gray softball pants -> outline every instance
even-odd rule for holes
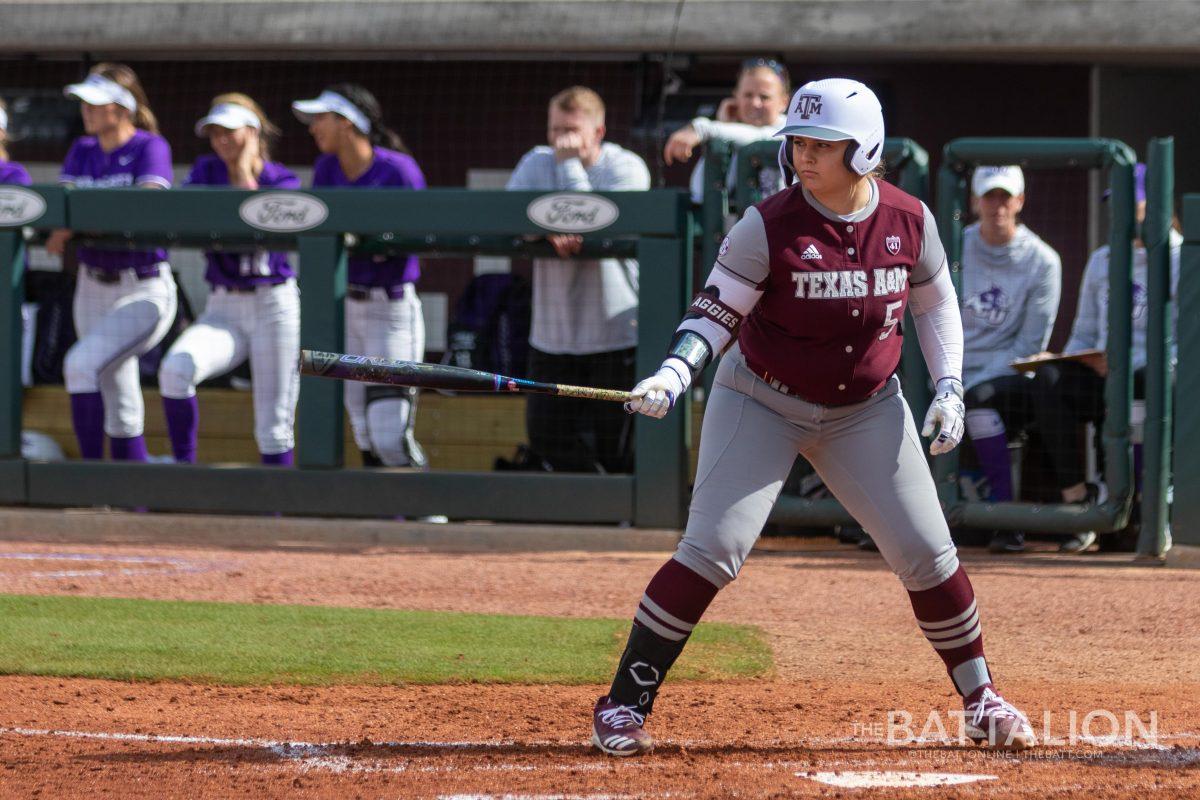
[[[720,362],[703,422],[697,471],[687,528],[673,558],[720,588],[734,580],[762,530],[798,453],[808,460],[833,494],[873,538],[884,558],[909,591],[932,589],[947,579],[958,569],[958,560],[918,435],[896,377],[874,396],[856,404],[834,407],[817,405],[777,391],[749,370],[736,345]]]

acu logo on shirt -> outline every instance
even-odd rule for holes
[[[987,289],[968,298],[963,302],[963,307],[992,326],[998,326],[1004,323],[1008,313],[1010,304],[1009,298],[998,285],[993,285]]]
[[[1144,285],[1135,282],[1132,286],[1132,319],[1141,319],[1145,314],[1148,303],[1148,292]]]

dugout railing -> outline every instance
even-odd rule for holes
[[[934,459],[934,476],[950,525],[984,529],[1012,529],[1048,532],[1115,531],[1127,525],[1135,492],[1132,459],[1130,412],[1133,398],[1132,349],[1132,270],[1134,241],[1137,237],[1134,195],[1135,153],[1121,141],[1102,139],[969,138],[947,143],[937,182],[937,218],[956,288],[961,290],[963,227],[969,199],[968,178],[978,165],[1017,164],[1025,168],[1098,169],[1107,171],[1112,201],[1108,204],[1110,257],[1105,415],[1101,435],[1109,500],[1094,506],[1048,503],[967,501],[961,494],[958,476],[959,449]],[[1169,307],[1169,246],[1167,235],[1171,220],[1172,162],[1170,140],[1152,140],[1148,168],[1148,211],[1144,230],[1151,266],[1149,271],[1146,460],[1140,554],[1159,557],[1165,548],[1166,476],[1163,469],[1167,459],[1165,432],[1169,429],[1169,361],[1167,344]]]
[[[635,425],[635,473],[628,475],[427,472],[343,469],[342,383],[310,377],[302,378],[297,427],[297,470],[237,465],[169,465],[100,461],[37,462],[21,459],[22,384],[19,376],[25,240],[35,232],[68,227],[80,236],[132,248],[149,243],[231,249],[267,246],[298,251],[303,348],[342,351],[348,251],[368,239],[374,247],[517,256],[547,254],[546,244],[526,241],[560,229],[535,223],[531,205],[547,193],[433,189],[420,192],[321,190],[281,193],[196,188],[161,191],[0,187],[0,273],[7,277],[0,299],[0,352],[7,358],[0,370],[0,503],[42,506],[115,506],[158,510],[366,517],[447,515],[451,518],[576,523],[632,523],[639,527],[681,528],[684,521],[691,409],[685,404],[662,422],[638,416]],[[685,192],[675,190],[582,195],[590,205],[583,212],[609,218],[585,234],[586,254],[633,254],[640,260],[640,303],[637,374],[653,374],[691,293],[693,222]],[[250,198],[269,195],[288,201],[277,209],[283,216],[267,225],[243,212]]]
[[[704,192],[700,209],[703,269],[708,269],[715,260],[725,232],[729,213],[737,213],[764,199],[759,174],[765,169],[777,168],[779,140],[764,140],[737,147],[725,140],[717,139],[706,144],[703,182]],[[889,176],[900,188],[930,204],[930,177],[928,152],[913,140],[905,137],[885,138],[883,159]],[[770,516],[770,523],[800,527],[814,527],[858,524],[836,499],[809,499],[784,492],[779,498]],[[905,337],[900,372],[905,397],[914,415],[921,419],[932,397],[927,370],[915,334]],[[730,186],[730,165],[735,154],[737,166]],[[906,329],[912,331],[911,313],[906,311]]]
[[[1175,371],[1174,438],[1173,459],[1174,493],[1172,511],[1172,532],[1176,541],[1191,545],[1200,545],[1200,404],[1194,400],[1200,396],[1200,194],[1190,194],[1183,197],[1183,242],[1176,300],[1179,309],[1177,334],[1178,360]],[[1163,476],[1170,474],[1164,469],[1172,460],[1164,455],[1162,459]],[[1161,260],[1151,262],[1156,272],[1162,269]]]

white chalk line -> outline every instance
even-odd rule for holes
[[[976,782],[998,780],[997,775],[952,773],[888,771],[865,771],[811,772],[797,772],[796,776],[824,784],[845,788],[900,788],[945,786],[966,784]]]
[[[324,742],[288,741],[249,737],[216,737],[185,735],[41,729],[18,727],[0,727],[0,735],[64,738],[90,740],[253,748],[265,751],[303,771],[318,770],[336,773],[388,773],[586,771],[608,771],[615,765],[626,766],[624,762],[588,760],[567,764],[537,764],[499,763],[445,766],[414,763],[411,757],[399,763],[359,758],[335,752],[357,746],[401,750],[496,750],[541,747],[579,747],[581,754],[590,751],[589,744],[577,740],[543,741],[496,740],[492,741],[440,741]],[[1134,746],[1124,748],[1105,742],[1098,746],[1109,748],[1103,759],[1166,766],[1182,766],[1200,763],[1200,749]],[[855,737],[833,737],[791,741],[777,740],[770,744],[761,743],[756,746],[786,746],[799,748],[835,744],[887,744],[883,741],[872,742]],[[792,760],[769,760],[762,762],[736,760],[725,763],[725,767],[743,767],[755,769],[811,770],[811,763]],[[1035,761],[1039,752],[1069,760],[1079,753],[1067,749],[1058,751],[1031,751],[1023,756]],[[697,747],[702,742],[660,740],[660,745]],[[636,762],[637,768],[667,768],[667,762]],[[845,762],[844,766],[861,768],[872,765],[870,761]],[[964,746],[964,753],[988,752]],[[959,744],[956,740],[945,738],[939,744]],[[913,747],[889,747],[894,753]],[[843,766],[826,762],[825,766]]]
[[[226,568],[232,565],[215,562],[199,562],[179,557],[136,555],[114,555],[79,553],[55,553],[18,552],[14,553],[0,553],[0,560],[27,561],[63,561],[83,563],[102,563],[147,565],[159,568],[145,569],[124,568],[112,569],[89,569],[46,571],[36,571],[25,573],[0,573],[0,577],[66,578],[151,575],[195,574]]]
[[[109,741],[126,741],[166,744],[203,745],[218,747],[238,747],[264,750],[307,771],[317,769],[338,773],[353,772],[520,772],[546,770],[608,770],[608,764],[603,762],[568,765],[501,764],[484,764],[471,767],[403,764],[390,764],[377,760],[372,761],[330,752],[357,746],[355,742],[335,742],[321,743],[250,738],[231,738],[165,734],[76,731],[12,727],[0,729],[0,734],[27,737],[46,737]],[[496,750],[515,747],[559,746],[577,746],[584,752],[588,746],[580,741],[540,741],[522,742],[504,740],[487,742],[469,741],[395,741],[371,742],[366,746],[388,749],[427,749]]]

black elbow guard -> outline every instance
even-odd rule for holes
[[[703,337],[691,330],[676,331],[668,352],[668,357],[678,359],[684,362],[690,371],[693,381],[699,376],[712,360],[713,354],[713,348]]]

